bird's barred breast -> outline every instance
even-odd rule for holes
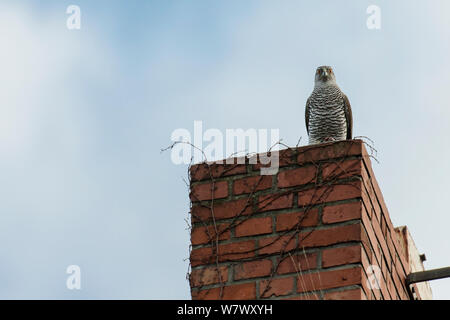
[[[344,106],[344,102],[342,94],[339,88],[335,87],[325,87],[314,90],[310,98],[309,119],[309,135],[310,143],[318,143],[323,142],[327,139],[331,138],[335,140],[346,140],[347,127]]]

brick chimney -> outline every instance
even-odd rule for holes
[[[412,298],[431,297],[431,292],[421,293],[417,286],[408,291],[405,282],[406,275],[410,273],[411,250],[405,250],[405,231],[399,231],[394,228],[371,166],[370,158],[361,140],[350,140],[283,150],[279,151],[279,171],[273,175],[260,175],[262,165],[246,158],[243,164],[235,164],[203,163],[190,167],[191,229],[190,280],[192,299],[350,299],[354,300],[393,299],[407,300]]]

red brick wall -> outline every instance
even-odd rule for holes
[[[409,299],[404,279],[409,271],[407,259],[402,252],[381,193],[372,170],[370,158],[361,140],[352,140],[284,150],[280,151],[280,168],[277,174],[270,176],[260,175],[261,164],[249,164],[249,159],[243,164],[199,164],[190,167],[191,191],[191,268],[190,279],[192,298],[199,299]],[[369,283],[378,278],[380,289],[372,288]],[[370,265],[380,269],[380,274],[371,272]]]

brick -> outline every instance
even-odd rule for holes
[[[362,219],[363,223],[366,228],[366,230],[368,230],[372,229],[375,236],[375,237],[371,234],[369,234],[369,239],[370,239],[375,250],[376,251],[377,244],[381,247],[381,251],[377,256],[378,262],[381,263],[380,256],[383,255],[389,265],[391,262],[391,258],[387,245],[386,240],[382,233],[380,224],[377,220],[373,219],[369,222],[367,215],[362,215]],[[368,232],[371,233],[373,232]]]
[[[352,159],[350,160],[340,160],[332,162],[322,164],[322,181],[328,181],[338,179],[342,179],[351,177],[361,175],[362,165],[362,159]]]
[[[367,171],[362,169],[363,188],[362,188],[365,194],[364,200],[366,201],[366,207],[371,210],[371,214],[370,216],[372,220],[373,213],[379,222],[381,218],[381,212],[382,210],[378,202],[377,196],[374,190],[371,182],[371,178],[367,175]]]
[[[253,212],[252,207],[252,203],[251,199],[240,199],[238,200],[232,201],[219,204],[217,203],[213,206],[215,218],[217,220],[229,218],[233,218],[235,217],[249,214]]]
[[[361,235],[361,239],[360,241],[364,249],[364,252],[366,256],[369,263],[370,264],[376,259],[374,256],[374,254],[369,240],[366,232],[364,228],[362,228]]]
[[[381,260],[382,255],[378,249],[378,242],[370,222],[368,222],[368,218],[367,214],[364,209],[364,211],[362,214],[362,219],[365,232],[366,230],[367,238],[369,238],[364,240],[371,242],[370,243],[370,245],[373,250],[371,250],[373,253],[373,258],[371,261],[372,264],[379,264]]]
[[[387,277],[387,288],[392,300],[399,300],[394,283],[390,275],[390,273]]]
[[[245,199],[241,199],[232,201],[216,203],[218,202],[213,202],[213,209],[215,220],[227,219],[250,214],[253,212],[252,203],[251,199]],[[212,220],[212,214],[211,209],[198,205],[192,206],[192,220],[195,224],[195,222],[206,221]]]
[[[345,200],[361,197],[361,181],[354,181],[343,184],[338,184],[300,191],[298,194],[298,206],[305,206],[317,204],[334,201]]]
[[[387,267],[385,259],[384,255],[381,264],[381,268],[383,277],[387,282],[388,275],[387,271]]]
[[[369,281],[367,275],[369,272],[369,268],[372,263],[370,261],[364,250],[362,250],[361,255],[361,260],[364,272],[362,283],[362,287],[368,300],[380,300],[382,297],[380,290],[371,290],[369,287]]]
[[[245,283],[247,284],[243,284],[228,286],[224,288],[223,297],[224,300],[230,299],[231,300],[241,300],[256,299],[256,284],[254,283]]]
[[[367,299],[372,300],[382,300],[383,296],[382,291],[386,293],[385,289],[378,289],[372,288],[371,282],[373,282],[376,278],[374,277],[376,270],[371,269],[370,266],[372,265],[379,266],[373,253],[370,253],[371,257],[367,255],[365,250],[361,250],[361,260],[364,272],[364,275],[362,283],[362,287],[366,295]],[[380,283],[381,287],[384,288],[385,284],[384,280],[381,276]]]
[[[246,194],[267,189],[272,188],[272,176],[268,175],[258,175],[260,176],[255,176],[241,179],[234,181],[233,188],[233,192],[235,195]]]
[[[243,283],[245,284],[240,284],[228,286],[223,287],[222,298],[220,295],[221,287],[202,290],[192,290],[191,294],[193,300],[247,300],[256,299],[256,283]]]
[[[376,180],[375,176],[367,170],[367,166],[365,166],[365,170],[362,171],[363,175],[363,179],[367,192],[367,193],[374,208],[374,212],[378,220],[381,221],[381,216],[383,215],[391,232],[393,232],[394,228],[391,220],[390,219],[388,210],[384,201],[383,196]]]
[[[405,282],[405,280],[401,281],[398,274],[399,273],[393,272],[391,273],[394,281],[394,284],[396,288],[401,300],[408,300],[409,298],[409,296],[406,288],[404,284]]]
[[[301,294],[296,296],[284,299],[285,300],[320,300],[320,296],[317,294]]]
[[[293,293],[294,289],[294,285],[295,277],[290,277],[288,278],[284,278],[278,279],[276,278],[268,280],[264,280],[260,281],[260,298],[267,298],[275,296],[275,297],[280,296],[287,295]]]
[[[362,204],[360,200],[357,202],[347,203],[330,206],[326,206],[323,208],[322,219],[323,224],[329,224],[347,221],[357,219],[361,219]]]
[[[385,219],[383,215],[381,217],[381,227],[382,233],[385,239],[387,236],[387,231],[388,233],[387,226],[386,219]]]
[[[386,240],[387,244],[391,257],[394,257],[396,253],[396,251],[392,240],[391,233],[388,231],[386,235]]]
[[[237,242],[226,244],[222,244],[218,246],[218,262],[230,261],[247,258],[254,256],[255,242],[253,241],[246,241],[242,242]],[[204,265],[214,263],[216,259],[216,246],[206,247],[194,249],[191,251],[190,260],[192,266]]]
[[[213,288],[201,290],[191,288],[191,294],[192,300],[219,300],[220,298],[220,289],[218,288]]]
[[[327,229],[317,229],[310,231],[304,231],[299,234],[299,247],[316,247],[327,246],[335,244],[348,242],[353,241],[360,241],[361,237],[361,224],[353,224],[351,225],[339,226]]]
[[[213,225],[207,226],[201,226],[193,227],[191,233],[191,241],[192,245],[206,244],[216,240],[216,231]],[[230,239],[230,230],[226,230],[229,226],[228,222],[223,224],[217,224],[217,231],[219,235],[219,241],[226,240]]]
[[[190,260],[191,266],[195,267],[196,266],[208,264],[212,263],[214,260],[213,251],[212,247],[202,247],[204,248],[193,249],[190,254]]]
[[[328,292],[324,294],[324,299],[327,300],[366,300],[366,298],[364,292],[362,288],[355,288],[357,289],[340,290],[338,291]]]
[[[407,259],[407,255],[404,252],[403,247],[400,243],[399,235],[397,233],[399,228],[395,228],[395,232],[391,235],[396,253],[397,256],[400,262],[395,266],[404,269],[402,270],[398,270],[399,273],[406,274],[406,270],[410,270],[409,263]]]
[[[282,171],[278,173],[277,181],[277,185],[279,188],[283,188],[303,185],[312,183],[316,183],[317,171],[316,166],[308,166],[304,167]]]
[[[362,276],[361,286],[366,296],[367,300],[381,300],[381,297],[379,292],[378,291],[380,290],[376,290],[376,291],[378,294],[378,296],[375,296],[375,291],[372,291],[368,286],[368,279],[366,273],[364,272]],[[364,268],[365,270],[365,267]]]
[[[367,253],[365,248],[364,247],[361,251],[361,262],[364,268],[364,270],[367,270],[370,265],[372,264],[371,260],[372,252]]]
[[[363,146],[363,158],[368,178],[369,178],[375,194],[384,214],[387,221],[388,225],[391,229],[391,233],[393,230],[393,225],[389,215],[385,201],[382,193],[374,173],[371,165],[370,158],[367,153],[366,149]]]
[[[235,227],[235,236],[238,237],[257,235],[267,234],[272,233],[272,217],[263,217],[261,218],[251,218],[244,221],[239,224]]]
[[[386,260],[387,265],[388,264],[391,264],[391,260],[392,260],[390,253],[388,249],[386,239],[382,233],[381,228],[381,226],[377,223],[375,222],[371,224],[374,230],[379,243],[382,249],[383,255]]]
[[[380,280],[380,284],[382,295],[383,293],[383,298],[386,300],[388,300],[392,299],[389,292],[388,287],[388,283],[382,276],[382,279]]]
[[[219,262],[232,261],[252,257],[255,255],[255,243],[252,239],[251,241],[235,242],[232,243],[219,245]]]
[[[363,186],[361,196],[363,204],[363,206],[367,213],[369,218],[372,220],[372,219],[376,219],[376,214],[372,204],[367,193],[365,188]]]
[[[284,149],[278,151],[279,155],[279,167],[283,167],[289,165],[296,164],[297,160],[295,155],[296,151],[295,149]],[[256,171],[263,167],[267,168],[271,166],[271,163],[267,164],[262,164],[258,155],[257,163],[253,164],[253,165],[252,169]]]
[[[406,274],[402,265],[402,263],[400,259],[398,254],[396,253],[394,258],[393,259],[393,273],[394,273],[398,274],[399,278],[404,282],[406,278]]]
[[[210,267],[199,269],[195,269],[191,271],[190,278],[190,283],[191,287],[198,287],[218,283],[223,283],[227,282],[228,278],[228,269],[225,265],[221,267]],[[219,276],[220,273],[220,278]]]
[[[280,253],[281,251],[285,252],[294,249],[296,244],[295,241],[295,235],[294,237],[290,235],[283,236],[276,236],[260,239],[259,240],[259,248],[258,253],[261,255],[265,254],[269,254]]]
[[[361,253],[362,247],[359,245],[350,246],[342,247],[327,249],[322,252],[322,267],[328,267],[348,264],[355,263],[361,263]]]
[[[259,277],[270,276],[272,269],[272,260],[258,260],[254,261],[244,262],[235,266],[234,271],[234,281],[239,280],[252,278]]]
[[[349,141],[344,141],[327,143],[300,148],[302,149],[298,151],[297,161],[299,164],[310,163],[314,163],[318,161],[350,156],[357,156],[362,155],[363,149],[363,142],[360,140],[347,140]]]
[[[221,164],[213,163],[209,164],[209,169],[208,164],[204,163],[191,166],[190,173],[191,181],[211,180],[211,175],[213,178],[217,178],[239,174],[245,174],[247,171],[245,164]]]
[[[297,278],[297,292],[303,292],[328,289],[360,284],[362,280],[362,276],[363,270],[359,267],[352,268],[342,269],[330,271],[326,271],[311,273],[302,275]]]
[[[301,227],[306,227],[317,226],[319,218],[318,217],[318,209],[310,209],[302,212],[297,212],[281,214],[278,214],[276,218],[276,231],[279,232],[279,231],[294,230]]]
[[[377,299],[380,297],[380,299],[386,300],[390,299],[390,296],[386,286],[388,286],[384,278],[380,269],[379,265],[374,265],[379,268],[366,268],[364,272],[368,275],[363,284],[363,286],[366,286],[368,291],[370,291],[376,295]]]
[[[259,197],[258,204],[259,211],[266,211],[283,209],[287,208],[291,208],[293,204],[293,195],[294,194],[291,193],[287,194],[274,194],[262,196]]]
[[[317,253],[302,253],[294,255],[289,255],[281,260],[278,265],[277,273],[281,275],[282,274],[295,273],[300,274],[305,271],[317,268]]]
[[[219,182],[211,183],[207,183],[197,184],[191,187],[191,201],[202,201],[207,200],[224,198],[228,197],[228,181],[221,181]],[[214,184],[214,193],[212,193],[212,187]]]

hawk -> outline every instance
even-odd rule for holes
[[[309,138],[309,144],[315,144],[329,141],[346,140],[352,139],[352,128],[353,124],[351,107],[348,98],[340,89],[336,83],[336,79],[331,67],[327,66],[321,66],[316,69],[314,90],[306,102],[305,115],[306,128]]]

